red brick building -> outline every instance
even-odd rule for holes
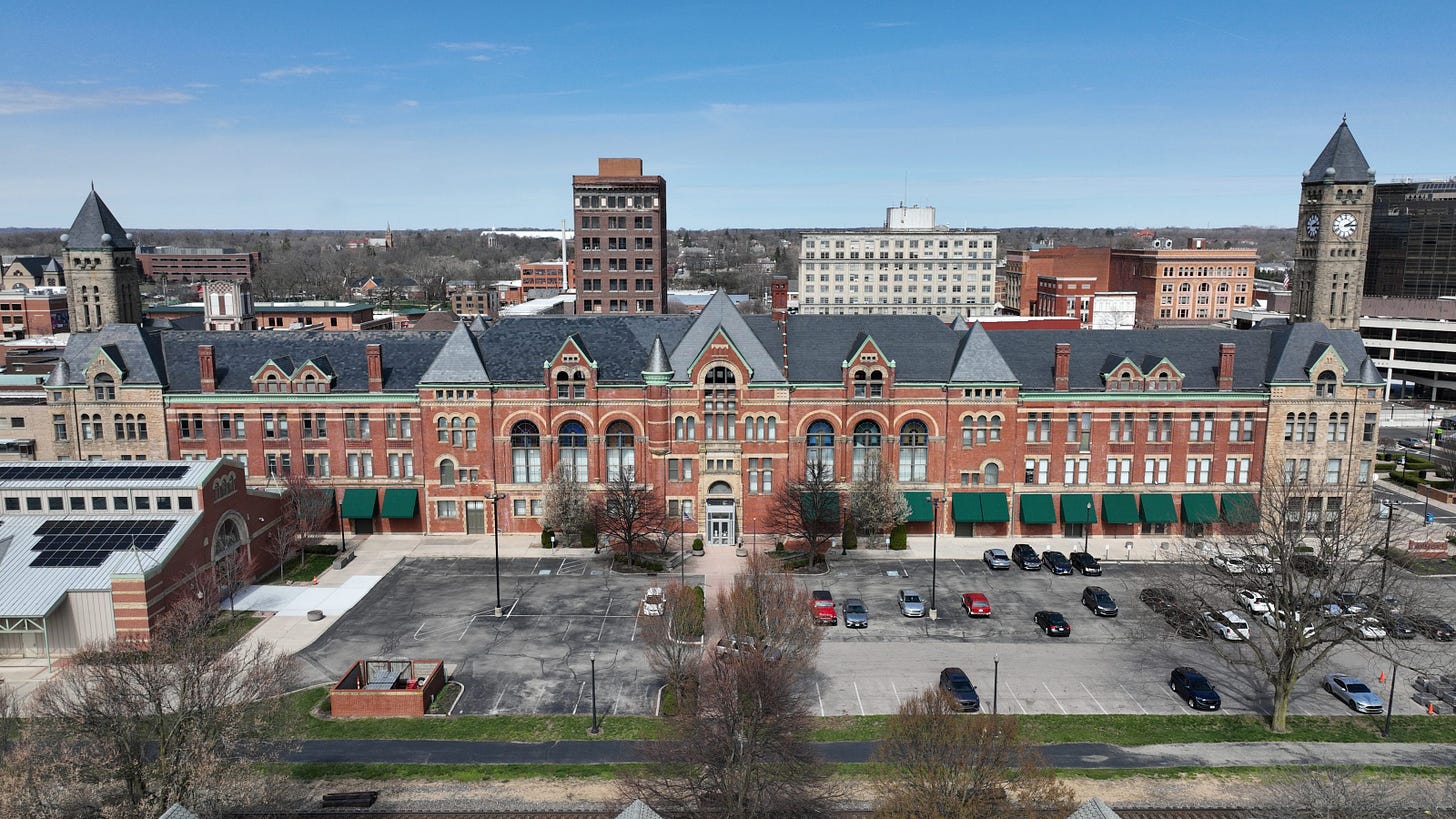
[[[1254,273],[1259,258],[1254,248],[1214,249],[1207,247],[1204,239],[1189,239],[1186,248],[1165,247],[1112,251],[1112,288],[1136,293],[1136,327],[1151,327],[1205,324],[1230,320],[1233,311],[1252,305]]]
[[[577,314],[659,314],[665,311],[667,296],[667,269],[666,182],[661,176],[644,176],[641,158],[601,158],[597,175],[573,175],[573,214],[578,274],[574,282]]]
[[[1039,283],[1041,279],[1075,278],[1090,286],[1085,292],[1094,293],[1108,290],[1110,286],[1110,263],[1111,247],[1056,247],[1023,251],[1007,250],[1005,274],[1007,289],[1004,303],[1007,308],[1016,310],[1021,316],[1040,315],[1064,315],[1060,312],[1038,312],[1042,289]]]
[[[261,265],[261,252],[238,251],[230,248],[190,248],[163,246],[145,246],[138,249],[137,260],[143,279],[153,282],[195,282],[226,279],[252,279]]]
[[[31,338],[69,332],[69,311],[64,288],[38,288],[29,292],[15,291],[0,292],[0,333],[7,339]]]

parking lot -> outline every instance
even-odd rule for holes
[[[480,558],[415,559],[402,562],[299,657],[315,682],[333,681],[357,659],[376,657],[440,658],[465,689],[456,713],[591,713],[591,656],[595,654],[597,704],[600,714],[653,714],[659,682],[647,666],[638,641],[638,608],[645,589],[662,579],[607,573],[604,559],[545,557],[502,559],[500,581],[504,617],[495,618],[495,578],[492,560]],[[688,574],[688,583],[701,583],[701,578]]]
[[[1231,666],[1204,640],[1179,638],[1136,597],[1148,585],[1168,585],[1172,565],[1111,563],[1102,577],[1054,576],[1048,571],[990,571],[980,560],[944,559],[937,562],[937,620],[902,617],[895,602],[898,588],[914,589],[929,605],[931,561],[841,561],[824,577],[804,580],[805,588],[829,588],[837,601],[860,596],[870,609],[870,627],[860,630],[826,626],[814,688],[821,715],[893,713],[904,699],[936,684],[941,667],[961,666],[979,690],[984,707],[1015,713],[1109,714],[1189,713],[1188,707],[1168,690],[1167,679],[1172,667],[1191,664],[1209,676],[1223,696],[1225,710],[1268,712],[1270,704],[1248,680],[1248,672]],[[1388,686],[1377,682],[1382,669],[1389,674],[1390,663],[1353,643],[1334,652],[1320,672],[1306,675],[1290,703],[1293,714],[1348,714],[1347,708],[1317,686],[1324,672],[1346,672],[1360,676],[1388,700]],[[1417,668],[1449,672],[1456,657],[1456,644],[1435,643],[1420,637],[1396,645]],[[1086,585],[1103,585],[1119,603],[1119,617],[1097,617],[1080,604],[1081,592]],[[1046,638],[1032,621],[1036,610],[1060,610],[1073,629],[1069,638]],[[986,593],[994,610],[990,618],[968,618],[960,606],[961,592]],[[1424,711],[1410,699],[1410,678],[1397,682],[1395,714]],[[1444,583],[1430,581],[1448,599]]]

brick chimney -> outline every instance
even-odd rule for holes
[[[1225,342],[1219,345],[1219,359],[1217,375],[1217,391],[1231,391],[1233,387],[1234,367],[1235,343]]]
[[[369,393],[375,393],[383,392],[382,347],[378,344],[367,344],[366,349],[366,356]]]
[[[216,382],[214,349],[213,345],[198,345],[198,350],[200,377],[200,388],[202,393],[213,393],[216,389]]]
[[[1069,387],[1070,364],[1071,344],[1063,342],[1055,344],[1054,389],[1058,391],[1067,391]]]

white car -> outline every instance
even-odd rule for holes
[[[1266,625],[1277,631],[1282,631],[1285,625],[1287,615],[1283,612],[1272,608],[1262,613],[1261,618]],[[1315,635],[1316,629],[1311,626],[1306,626],[1303,630],[1304,639],[1310,639]],[[1293,618],[1296,623],[1300,621],[1300,613],[1295,611]]]
[[[1231,610],[1220,612],[1204,612],[1202,618],[1212,632],[1229,641],[1243,641],[1248,639],[1249,633],[1248,623],[1238,614]]]
[[[1386,638],[1387,633],[1381,622],[1372,616],[1350,621],[1347,627],[1359,638],[1363,640],[1382,640]]]
[[[1237,600],[1241,606],[1253,614],[1262,614],[1271,610],[1272,605],[1265,596],[1259,592],[1247,589],[1240,589],[1236,594]]]
[[[642,603],[642,614],[645,616],[660,616],[664,614],[665,610],[665,596],[662,588],[654,586],[646,590]]]
[[[1244,562],[1240,557],[1231,555],[1219,554],[1211,558],[1210,562],[1213,566],[1222,570],[1231,575],[1243,575],[1246,569]]]

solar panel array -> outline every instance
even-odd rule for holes
[[[126,464],[81,464],[61,466],[12,465],[0,466],[0,481],[59,481],[82,480],[109,481],[174,481],[184,476],[191,466],[130,463]]]
[[[31,563],[30,567],[91,568],[99,566],[114,552],[135,549],[150,551],[158,547],[175,525],[176,521],[148,519],[77,519],[73,520],[46,520],[35,532],[40,538],[32,550],[40,553]]]

